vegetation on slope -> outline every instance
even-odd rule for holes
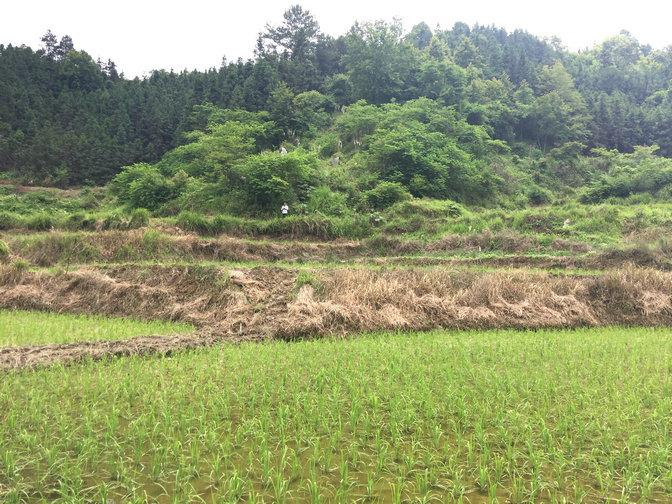
[[[0,170],[25,182],[78,186],[109,181],[125,165],[124,176],[115,180],[119,201],[152,210],[165,205],[164,211],[179,209],[182,199],[233,214],[275,211],[284,198],[332,214],[365,207],[382,207],[409,194],[485,204],[539,204],[587,185],[586,202],[644,192],[663,198],[669,191],[669,162],[637,147],[658,145],[658,155],[672,155],[669,126],[672,122],[669,82],[672,75],[671,50],[653,50],[624,32],[587,51],[572,53],[555,41],[544,41],[520,30],[510,33],[495,27],[457,25],[432,31],[424,22],[404,31],[399,23],[357,23],[345,34],[335,38],[322,34],[312,14],[296,5],[286,12],[283,22],[260,33],[254,61],[224,62],[219,69],[178,74],[158,71],[143,79],[125,79],[112,62],[96,63],[67,37],[44,36],[42,49],[0,46]],[[291,151],[285,159],[271,153],[283,145]]]

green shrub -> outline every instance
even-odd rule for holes
[[[7,230],[14,229],[20,227],[21,219],[17,215],[7,212],[0,212],[0,230]]]
[[[207,217],[201,214],[189,211],[183,211],[177,216],[176,225],[180,228],[186,231],[191,231],[202,234],[210,234],[212,231],[211,223]]]
[[[329,132],[325,133],[318,137],[315,142],[319,155],[324,158],[330,158],[339,151],[339,141],[340,143],[339,135],[335,132]]]
[[[150,213],[147,209],[143,208],[135,208],[131,213],[129,224],[129,228],[134,229],[145,227],[149,224],[150,218]]]
[[[657,147],[636,147],[633,153],[615,155],[611,153],[606,155],[612,165],[607,175],[599,179],[581,195],[580,200],[585,203],[595,203],[602,202],[611,198],[626,198],[634,194],[646,193],[659,197],[669,194],[672,183],[672,160],[655,155]]]
[[[109,214],[103,219],[102,224],[102,229],[107,230],[113,230],[126,229],[127,223],[122,214],[118,212],[114,212]]]
[[[52,216],[48,214],[41,213],[30,216],[26,219],[25,223],[25,227],[31,230],[40,231],[44,231],[52,229],[55,225],[55,220]]]
[[[90,210],[100,207],[100,201],[98,195],[90,188],[85,188],[81,190],[79,198],[79,204],[81,208]]]
[[[79,212],[71,215],[66,219],[65,224],[66,229],[75,231],[78,230],[91,230],[95,229],[97,223],[96,219],[83,213]]]
[[[336,216],[345,214],[347,211],[347,197],[345,194],[333,191],[328,186],[321,186],[310,190],[306,207],[307,213],[320,213],[329,216]]]
[[[232,183],[227,181],[223,190],[228,191],[234,190],[240,196],[240,203],[241,209],[247,212],[256,211],[263,213],[278,212],[283,203],[294,204],[304,200],[314,180],[318,162],[317,157],[313,154],[297,149],[285,155],[274,152],[266,152],[256,155],[250,156],[234,168],[235,175],[233,179],[234,187],[228,187]]]
[[[402,184],[395,182],[380,182],[376,187],[366,192],[366,199],[371,208],[378,210],[383,210],[401,201],[407,200],[411,198],[410,193],[406,190]]]
[[[165,177],[156,166],[145,163],[138,163],[124,168],[110,183],[110,189],[120,202],[134,208],[143,208],[155,210],[169,201],[178,197],[184,189],[188,176],[183,172],[179,172],[172,178]]]
[[[528,200],[530,204],[536,206],[543,205],[551,203],[552,199],[552,195],[549,191],[538,186],[535,186],[529,190],[527,194]]]
[[[20,272],[26,271],[30,268],[30,264],[27,260],[19,258],[19,259],[14,260],[11,264],[12,267],[15,271]]]

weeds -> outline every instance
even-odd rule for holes
[[[9,257],[10,253],[10,249],[9,247],[4,241],[0,240],[0,262],[4,261]]]
[[[324,294],[325,287],[322,281],[319,280],[315,275],[315,274],[309,271],[301,270],[297,275],[294,286],[294,293],[295,297],[298,294],[302,287],[306,286],[310,286],[313,290],[314,294],[317,296]]]

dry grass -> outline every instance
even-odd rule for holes
[[[92,233],[81,232],[77,233],[55,232],[24,236],[15,235],[8,241],[14,254],[38,266],[51,266],[57,264],[80,264],[92,262],[122,262],[127,261],[173,259],[235,261],[314,260],[350,258],[361,252],[361,246],[356,242],[338,240],[331,242],[274,242],[258,240],[248,240],[224,236],[214,239],[205,239],[192,234],[171,235],[153,230],[132,230],[128,231],[107,231]]]
[[[589,269],[620,268],[629,263],[642,267],[672,270],[672,262],[669,258],[670,245],[663,241],[653,244],[639,244],[592,253],[589,245],[565,240],[556,240],[549,246],[554,250],[568,251],[564,256],[535,257],[527,255],[544,251],[539,239],[511,232],[486,232],[470,235],[448,235],[435,242],[425,243],[386,236],[379,236],[362,242],[339,240],[328,242],[250,240],[224,236],[214,239],[207,239],[191,234],[172,234],[155,230],[127,230],[90,233],[51,232],[28,235],[17,234],[6,237],[7,253],[0,256],[0,263],[20,259],[41,267],[60,265],[67,266],[93,263],[122,263],[142,261],[184,261],[188,262],[211,261],[254,262],[295,261],[304,262],[317,261],[322,262],[347,260],[384,263],[395,256],[405,256],[408,263],[421,265],[424,258],[413,257],[419,253],[433,254],[471,252],[506,252],[507,256],[455,258],[466,264],[480,264],[493,267],[539,267],[546,268],[569,267]]]
[[[413,271],[368,272],[344,270],[319,275],[325,292],[322,298],[315,296],[310,286],[302,288],[296,301],[288,306],[287,317],[278,326],[277,335],[291,339],[312,334],[387,329],[422,330],[434,328],[529,328],[628,325],[672,325],[672,275],[658,271],[627,268],[597,277],[555,277],[544,275],[492,273],[486,274],[452,273],[444,271],[421,272]]]
[[[548,274],[474,272],[418,269],[398,270],[332,269],[312,272],[320,288],[318,296],[309,282],[296,289],[298,271],[278,268],[259,268],[231,271],[214,267],[114,267],[102,269],[85,268],[70,272],[51,273],[30,271],[3,265],[0,269],[0,306],[65,312],[131,316],[135,318],[177,320],[193,323],[203,332],[218,338],[278,338],[293,339],[321,334],[341,334],[361,331],[390,329],[421,330],[436,328],[524,328],[602,326],[615,324],[672,325],[672,273],[631,267],[597,276],[556,277]]]

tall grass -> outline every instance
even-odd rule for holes
[[[352,238],[360,238],[368,235],[373,231],[366,216],[329,217],[316,215],[298,216],[290,216],[282,218],[260,219],[253,219],[224,215],[210,217],[192,212],[181,212],[175,220],[176,225],[182,229],[206,235],[228,234],[238,236],[260,236],[302,238],[332,239],[345,237]]]

